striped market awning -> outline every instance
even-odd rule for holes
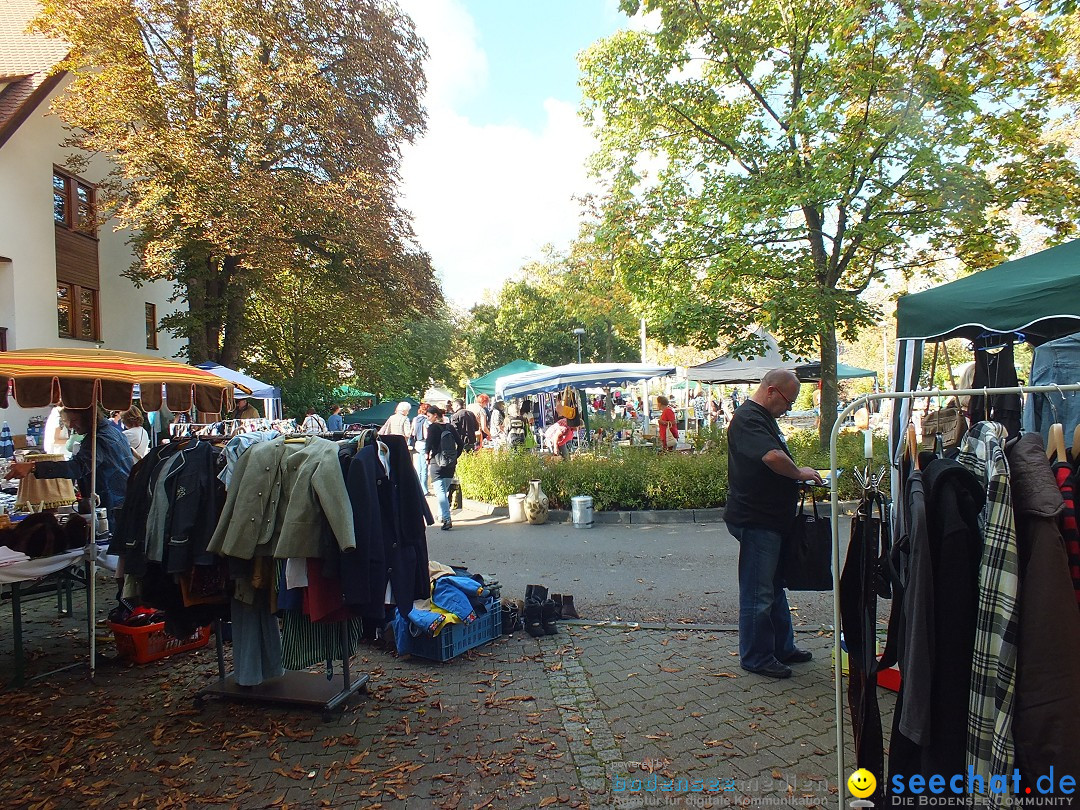
[[[607,364],[585,363],[538,369],[499,377],[495,382],[496,396],[507,399],[539,393],[556,391],[568,386],[576,388],[599,387],[624,384],[659,377],[669,376],[675,373],[675,368],[638,363],[611,363]]]
[[[67,348],[13,350],[0,353],[0,407],[8,407],[9,390],[21,407],[45,407],[60,401],[68,408],[87,408],[97,402],[108,410],[125,410],[131,407],[134,386],[139,385],[143,410],[159,410],[163,401],[171,412],[185,412],[194,407],[200,411],[214,413],[233,408],[233,387],[244,388],[201,369],[171,360],[128,352],[99,349]]]

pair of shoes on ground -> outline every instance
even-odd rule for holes
[[[813,656],[810,651],[797,649],[781,661],[774,661],[762,667],[743,667],[746,671],[772,678],[779,679],[791,678],[793,672],[788,664],[811,662]]]
[[[579,619],[580,617],[574,604],[574,598],[572,595],[552,594],[551,598],[554,602],[556,606],[558,619]]]
[[[548,589],[543,586],[529,584],[526,588],[526,594],[524,614],[526,631],[535,639],[544,635],[554,635],[558,633],[556,622],[558,618],[558,609],[554,600],[548,598]]]

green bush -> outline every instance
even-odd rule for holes
[[[865,469],[864,446],[864,436],[862,432],[846,432],[838,437],[837,448],[838,466],[842,471],[839,481],[838,494],[842,500],[858,499],[861,495],[861,491],[854,477],[853,471]],[[794,431],[787,438],[788,447],[799,466],[808,466],[820,470],[830,468],[829,449],[821,449],[817,430]],[[887,437],[875,434],[873,445],[874,454],[873,469],[875,473],[888,464]],[[889,483],[887,474],[883,489],[888,493]]]
[[[542,457],[529,451],[485,451],[467,454],[459,460],[457,471],[465,497],[495,504],[505,504],[510,494],[527,492],[529,480],[539,479],[553,509],[569,509],[572,496],[589,495],[597,511],[660,509],[700,509],[724,505],[727,497],[727,437],[720,428],[703,431],[694,444],[700,451],[693,454],[663,453],[641,448],[616,448],[576,453],[567,462],[557,457]],[[839,495],[843,500],[858,498],[860,493],[852,471],[864,467],[862,433],[840,435],[838,443],[838,466],[843,470],[839,482]],[[829,468],[829,453],[820,449],[816,431],[798,431],[788,436],[788,444],[798,464],[819,469]],[[874,437],[875,471],[886,463],[887,443],[883,436]]]

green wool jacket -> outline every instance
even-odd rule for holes
[[[328,523],[342,551],[355,549],[352,509],[338,459],[338,445],[334,442],[309,435],[301,442],[289,442],[283,437],[254,445],[239,457],[230,482],[226,502],[208,551],[245,560],[261,555],[282,558],[320,557],[319,542],[324,519]]]

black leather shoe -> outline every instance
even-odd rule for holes
[[[782,659],[781,663],[786,664],[806,663],[812,660],[813,656],[812,652],[805,650],[795,649],[795,651],[783,659]]]
[[[787,666],[779,662],[775,662],[760,668],[751,668],[743,666],[743,670],[775,679],[785,679],[792,676],[792,670]]]
[[[441,529],[444,530],[448,530],[452,529],[452,521],[448,518],[442,522]]]

